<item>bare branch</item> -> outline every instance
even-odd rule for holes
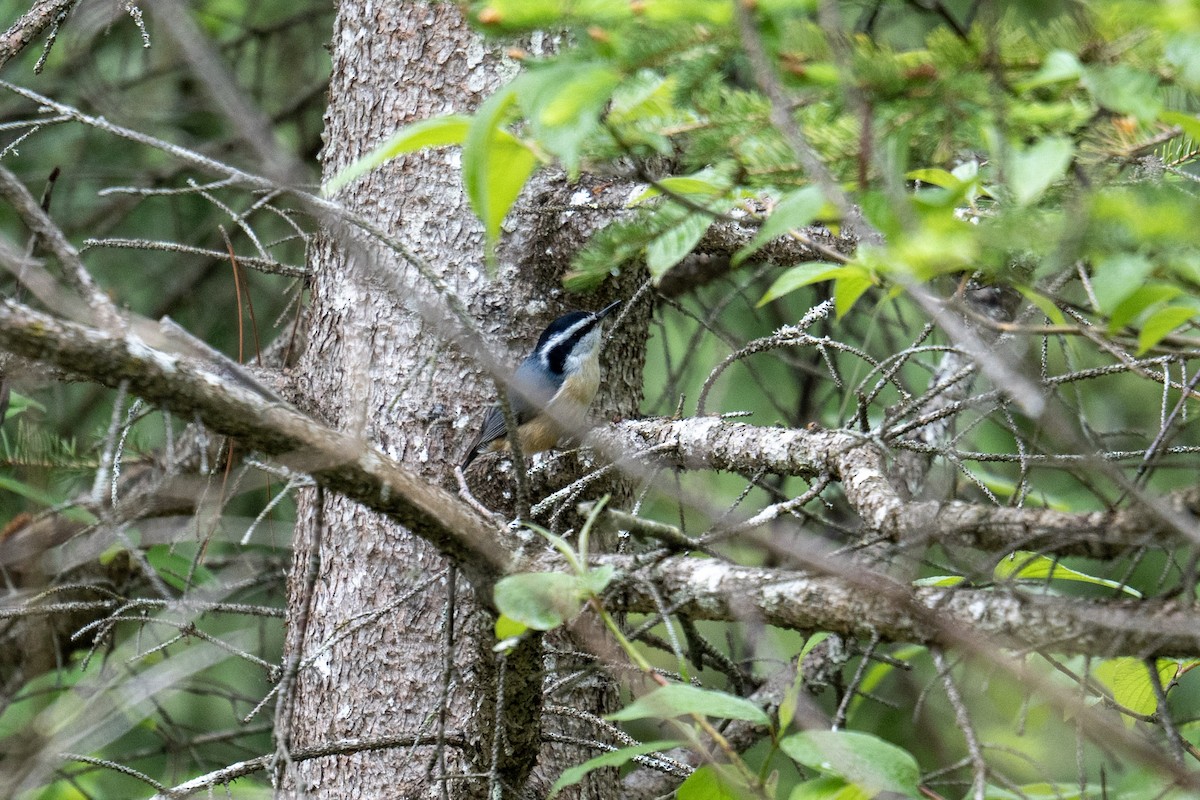
[[[62,19],[74,7],[78,0],[37,0],[26,13],[16,20],[4,34],[0,36],[0,67],[17,55],[44,30]]]
[[[134,333],[119,337],[75,323],[58,320],[11,300],[0,302],[0,346],[13,352],[62,366],[111,387],[128,380],[129,391],[174,411],[197,414],[210,429],[238,438],[243,445],[275,457],[290,468],[309,473],[317,483],[390,515],[458,562],[479,589],[508,570],[515,547],[500,547],[497,532],[454,496],[420,478],[369,444],[321,424],[286,405],[217,376],[201,363],[152,348]]]
[[[648,580],[665,598],[669,606],[694,619],[737,621],[750,618],[788,629],[825,631],[856,636],[878,635],[887,641],[956,644],[951,631],[968,631],[997,645],[1109,656],[1122,655],[1176,657],[1200,655],[1200,636],[1192,610],[1166,601],[1119,601],[1099,602],[1063,597],[979,589],[913,588],[855,566],[854,572],[824,563],[821,567],[839,570],[836,576],[744,566],[687,557],[672,557],[640,570],[636,559],[620,556],[597,557],[597,561],[637,574],[637,580],[626,580],[613,606],[629,612],[654,613],[657,608],[653,594],[645,587]]]
[[[814,477],[826,473],[841,481],[847,499],[869,529],[900,543],[923,543],[934,541],[999,551],[1025,549],[1108,558],[1134,547],[1149,545],[1164,547],[1178,544],[1178,529],[1139,509],[1071,513],[1048,508],[987,506],[958,501],[905,501],[887,479],[887,456],[873,440],[845,431],[759,427],[712,417],[678,420],[651,419],[626,422],[593,432],[592,440],[607,453],[631,453],[672,445],[658,457],[688,469],[713,469],[749,473],[762,469],[774,474]],[[1179,516],[1192,516],[1200,506],[1200,486],[1158,501],[1159,506]]]

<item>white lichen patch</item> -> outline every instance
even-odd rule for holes
[[[707,561],[700,564],[692,571],[689,583],[695,594],[700,595],[718,592],[723,580],[728,573],[728,565],[715,561]]]
[[[329,679],[332,675],[331,665],[332,657],[330,650],[326,649],[317,655],[312,661],[311,666],[315,671],[325,679]]]

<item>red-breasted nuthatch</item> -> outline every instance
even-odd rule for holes
[[[518,423],[518,435],[523,452],[528,454],[555,448],[562,435],[582,425],[585,412],[600,386],[599,355],[602,320],[621,304],[619,300],[597,312],[571,312],[554,320],[542,333],[534,349],[518,367],[508,390],[510,408]],[[500,406],[496,405],[489,409],[481,429],[464,457],[461,466],[464,470],[481,453],[507,449],[505,421]]]

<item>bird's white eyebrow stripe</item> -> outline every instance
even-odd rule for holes
[[[577,332],[582,328],[594,322],[591,317],[586,317],[573,325],[564,331],[557,334],[548,341],[543,349],[543,353],[548,353],[552,351],[564,342],[570,339]]]

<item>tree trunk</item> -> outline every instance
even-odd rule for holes
[[[294,687],[279,698],[280,786],[284,793],[324,797],[485,797],[499,780],[514,797],[539,751],[540,657],[536,642],[510,659],[504,671],[503,738],[494,739],[498,674],[491,617],[439,554],[395,524],[339,496],[311,491],[300,499],[289,598],[288,658],[299,659]],[[310,334],[296,380],[300,395],[315,398],[310,413],[373,443],[436,482],[445,483],[494,388],[491,379],[449,342],[455,324],[444,311],[446,304],[407,262],[373,242],[336,230],[324,234],[314,248]],[[327,180],[407,123],[451,112],[470,112],[516,70],[466,26],[456,5],[448,3],[377,3],[351,0],[340,3],[333,33],[333,63],[322,172]],[[538,233],[557,226],[526,225],[501,251],[500,275],[489,281],[483,269],[483,235],[461,188],[458,150],[423,151],[389,163],[345,189],[337,199],[414,248],[434,268],[477,320],[492,344],[510,342],[497,356],[513,364],[549,320],[572,307],[592,307],[594,302],[564,297],[561,289],[562,251],[553,254]],[[639,402],[642,332],[606,352],[606,368],[619,375],[620,394],[604,400],[603,413],[634,413]],[[412,735],[416,745],[288,763],[286,751],[346,738]],[[491,764],[497,743],[501,764]]]

